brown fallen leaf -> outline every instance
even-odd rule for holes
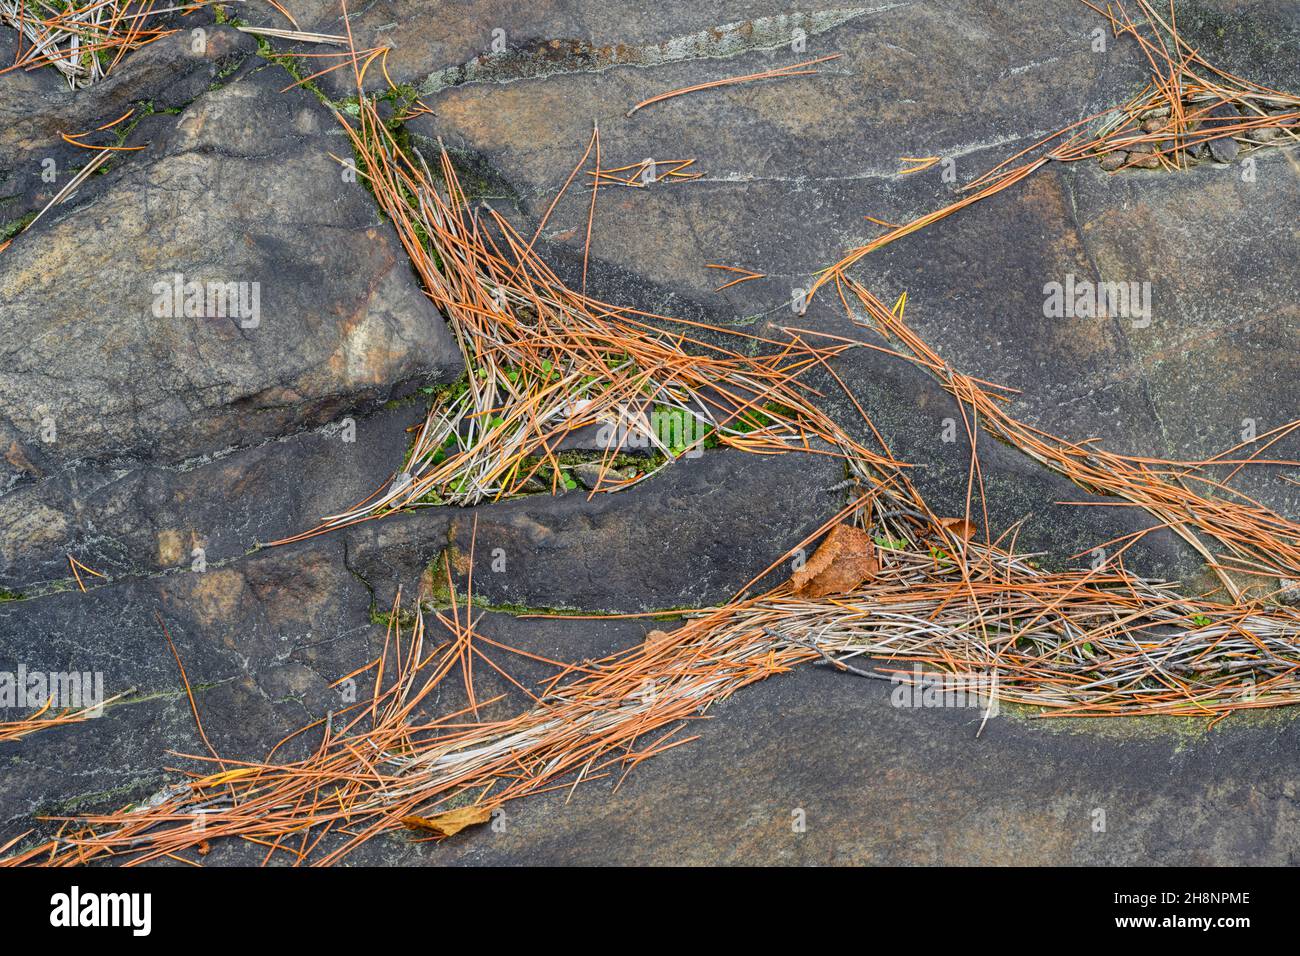
[[[436,836],[449,837],[470,826],[487,822],[491,817],[492,808],[488,806],[469,806],[440,813],[431,817],[407,816],[401,818],[401,823],[409,829],[426,832]]]
[[[657,629],[653,629],[646,634],[644,642],[647,649],[652,649],[670,639],[671,635],[664,631]]]
[[[42,472],[32,464],[16,441],[12,441],[4,457],[6,461],[15,469],[38,478],[42,477]]]
[[[878,569],[874,543],[869,533],[852,525],[842,524],[833,528],[803,567],[792,574],[791,583],[799,595],[814,598],[846,593],[873,577]]]
[[[973,522],[965,518],[948,517],[939,519],[940,526],[946,530],[950,531],[962,540],[970,540],[975,534],[977,529]]]

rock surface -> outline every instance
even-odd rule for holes
[[[395,594],[379,581],[405,582],[408,595],[418,573],[448,549],[455,583],[462,591],[468,584],[473,553],[473,595],[489,605],[623,613],[703,606],[724,602],[839,511],[843,495],[832,491],[842,478],[842,467],[831,457],[794,454],[762,458],[727,449],[682,461],[650,481],[615,495],[571,492],[560,497],[532,496],[449,515],[441,508],[363,525],[347,532],[349,567],[376,587],[377,604],[386,608]],[[787,567],[758,584],[772,586],[790,575]]]
[[[329,152],[342,149],[333,119],[307,91],[279,92],[292,79],[280,68],[263,64],[192,103],[142,151],[61,206],[12,245],[0,263],[0,295],[6,304],[0,334],[0,439],[43,473],[73,460],[154,459],[171,462],[325,423],[418,383],[455,378],[461,360],[435,310],[420,291],[406,256],[359,185],[345,181]]]
[[[189,710],[161,628],[175,639],[191,684],[198,688],[204,723],[220,753],[258,757],[308,718],[340,706],[331,684],[377,654],[385,633],[375,617],[390,610],[399,586],[408,596],[418,594],[430,566],[449,553],[454,584],[463,601],[473,554],[473,596],[478,603],[511,609],[578,608],[630,612],[715,604],[726,600],[797,541],[838,511],[838,498],[821,490],[836,474],[821,458],[810,468],[797,455],[767,460],[729,451],[702,457],[619,496],[572,493],[557,499],[528,499],[451,514],[436,508],[289,545],[222,559],[224,541],[213,542],[206,570],[193,569],[186,526],[157,535],[161,568],[78,590],[0,603],[0,671],[102,673],[106,696],[130,690],[128,702],[108,707],[105,716],[70,730],[45,731],[39,752],[26,743],[0,745],[0,756],[16,769],[26,767],[29,751],[52,766],[1,775],[2,830],[20,829],[32,809],[72,801],[97,790],[114,792],[128,779],[145,790],[160,778],[144,773],[145,757],[196,739],[185,723]],[[602,657],[642,638],[648,627],[568,620],[538,624],[496,614],[528,649],[534,625],[551,638],[543,653],[556,660]],[[59,776],[62,740],[85,773]],[[766,527],[771,534],[740,540],[725,535],[734,527]],[[268,453],[312,458],[286,441]],[[266,469],[265,460],[248,462],[249,481]],[[218,461],[205,487],[222,490]],[[166,490],[165,475],[141,479]],[[360,498],[362,475],[347,489]],[[753,498],[731,493],[735,487],[751,488]],[[97,748],[93,757],[76,756],[82,747]],[[246,524],[266,520],[254,511]]]
[[[504,76],[460,80],[430,97],[436,109],[408,124],[417,137],[439,138],[491,171],[480,187],[496,204],[511,203],[524,221],[540,216],[582,152],[594,119],[599,122],[605,166],[619,166],[646,158],[694,159],[699,181],[601,189],[592,243],[596,289],[607,298],[648,301],[669,314],[772,333],[789,324],[860,337],[829,290],[796,321],[788,302],[815,272],[880,232],[864,215],[900,223],[952,201],[961,185],[1051,131],[1131,96],[1145,73],[1134,45],[1111,39],[1103,53],[1092,49],[1096,14],[1074,1],[1000,6],[995,19],[980,4],[896,4],[837,12],[838,24],[808,37],[805,53],[757,41],[725,55],[698,54],[656,69],[571,64],[534,79],[535,66]],[[1013,410],[1030,424],[1076,439],[1096,437],[1118,452],[1200,458],[1236,444],[1251,421],[1261,433],[1295,416],[1288,384],[1300,332],[1290,258],[1300,194],[1291,160],[1275,151],[1259,155],[1253,169],[1199,168],[1185,175],[1109,177],[1089,163],[1045,170],[1026,183],[868,257],[854,273],[886,301],[907,290],[910,321],[954,367],[1022,390]],[[1290,88],[1300,85],[1300,66],[1275,51],[1300,33],[1300,14],[1292,4],[1187,4],[1186,34],[1247,72]],[[1045,286],[1078,280],[1148,284],[1152,314],[1131,320],[1044,315]],[[815,77],[742,85],[680,97],[625,117],[627,107],[652,94],[707,80],[744,74],[831,52],[844,53]],[[580,250],[585,239],[586,197],[559,206],[547,234],[558,246]],[[1300,506],[1294,487],[1269,476],[1246,486],[1283,512]],[[863,352],[841,358],[838,368],[855,389],[869,388],[879,363]],[[720,281],[710,262],[761,271],[766,277],[713,294]],[[899,155],[942,157],[925,173],[902,176]],[[1250,331],[1235,336],[1224,315],[1244,316]],[[1296,457],[1300,444],[1294,435],[1278,457]],[[888,438],[908,445],[908,435],[886,426]],[[889,409],[868,403],[869,414],[889,419]],[[1221,342],[1233,355],[1204,356]],[[1000,515],[1000,528],[1027,513]],[[627,40],[662,40],[633,30]]]
[[[132,54],[107,81],[72,95],[50,70],[0,75],[0,224],[23,224],[90,155],[58,138],[134,111],[113,161],[0,255],[0,670],[93,671],[128,698],[98,719],[0,746],[0,843],[30,827],[32,814],[116,808],[176,780],[166,750],[203,753],[162,625],[176,642],[212,742],[223,755],[258,759],[286,734],[340,706],[335,681],[376,655],[396,590],[435,606],[472,584],[486,637],[565,663],[605,657],[673,620],[536,619],[528,611],[667,611],[724,601],[846,503],[841,468],[825,457],[708,451],[621,495],[537,495],[471,509],[429,509],[261,550],[368,496],[396,470],[428,403],[420,388],[461,375],[462,360],[369,194],[342,174],[349,147],[328,107],[271,55],[294,44],[257,42],[202,12],[182,32]],[[1094,50],[1098,16],[1076,0],[828,5],[795,13],[772,0],[660,5],[482,0],[445,5],[389,0],[351,11],[358,46],[389,43],[388,74],[432,108],[405,125],[420,150],[445,141],[474,193],[531,231],[600,124],[603,167],[692,157],[699,180],[600,189],[591,250],[590,291],[612,302],[778,337],[787,325],[879,343],[824,293],[798,316],[789,301],[813,273],[880,231],[865,215],[899,223],[952,200],[962,184],[1053,130],[1129,97],[1145,79],[1136,47],[1116,38]],[[643,764],[616,794],[603,781],[509,805],[505,830],[470,832],[437,847],[387,837],[361,849],[360,863],[1293,863],[1296,725],[1285,711],[1203,728],[1174,720],[1063,725],[1003,714],[977,738],[978,713],[891,707],[888,688],[810,666],[751,688],[712,709],[700,740]],[[1176,174],[1056,164],[1022,184],[866,258],[854,274],[886,301],[907,290],[909,322],[958,369],[1022,389],[1012,408],[1030,424],[1132,453],[1201,458],[1295,418],[1300,187],[1294,150],[1273,149]],[[963,512],[970,455],[957,405],[921,370],[863,348],[842,355],[834,366],[939,514]],[[984,436],[978,446],[994,533],[1025,519],[1018,545],[1053,563],[1151,523],[1134,509],[1067,506],[1089,495]],[[1236,73],[1277,88],[1300,89],[1300,9],[1286,0],[1180,1],[1179,23],[1198,50]],[[203,282],[259,283],[259,318],[157,316],[153,284],[177,274]],[[1150,315],[1049,317],[1044,287],[1070,279],[1150,283]],[[562,277],[580,276],[589,195],[576,187],[550,221],[538,248]],[[649,95],[839,52],[817,75],[718,88],[626,112]],[[1203,568],[1175,536],[1149,535],[1128,566],[1201,585]],[[1241,487],[1292,517],[1300,514],[1300,488],[1264,471],[1239,477]],[[872,434],[830,376],[810,376],[833,416],[865,441]],[[342,31],[334,0],[283,0],[305,30]],[[529,703],[513,685],[488,671],[478,691],[504,719]],[[312,84],[338,106],[354,91],[348,69]],[[765,273],[719,294],[715,262]],[[256,0],[225,13],[285,28],[281,14]],[[528,686],[554,670],[522,656],[508,670]],[[221,845],[208,863],[256,862],[248,847]],[[68,555],[105,574],[76,590]],[[931,170],[902,176],[901,156],[939,156]],[[189,43],[191,24],[208,31],[201,54]],[[1295,437],[1268,454],[1300,458]],[[439,707],[464,705],[451,681]]]
[[[1293,756],[1299,730],[1289,716],[1227,723],[1208,733],[1201,722],[1113,723],[1104,728],[1030,719],[1020,712],[991,718],[977,739],[983,712],[977,709],[913,709],[890,706],[891,687],[810,667],[745,690],[711,711],[714,718],[691,728],[703,738],[640,765],[613,795],[605,782],[508,805],[498,830],[483,828],[437,847],[414,845],[364,848],[357,861],[387,859],[414,865],[599,865],[816,865],[1181,866],[1293,865],[1298,861],[1292,836],[1300,826]]]
[[[249,62],[258,47],[253,37],[213,23],[209,16],[195,19],[195,27],[203,31],[202,44],[196,44],[194,34],[184,31],[167,36],[131,54],[104,81],[78,93],[70,92],[60,75],[52,69],[22,70],[5,74],[0,80],[0,225],[7,225],[40,210],[93,155],[60,139],[59,132],[75,135],[93,131],[133,110],[136,123],[124,122],[119,129],[145,122],[146,127],[182,108]],[[15,56],[15,33],[0,27],[0,63],[10,64]],[[112,144],[112,135],[100,139]]]

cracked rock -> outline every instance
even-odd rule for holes
[[[349,181],[329,154],[345,149],[329,113],[306,90],[280,92],[290,79],[279,67],[265,65],[200,98],[158,128],[146,150],[134,153],[16,239],[0,260],[0,447],[11,447],[42,471],[79,459],[132,458],[175,461],[318,425],[429,381],[449,380],[463,364],[441,317],[421,292],[406,255],[360,185]]]

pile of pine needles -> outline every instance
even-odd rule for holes
[[[1,70],[32,69],[48,65],[59,71],[73,90],[89,86],[107,76],[128,52],[153,42],[176,31],[155,22],[165,14],[191,11],[201,7],[208,0],[200,0],[172,5],[149,0],[0,0],[0,20],[19,32],[20,42],[15,62]]]
[[[326,519],[314,533],[422,505],[470,505],[520,494],[541,479],[556,491],[562,479],[559,457],[563,441],[583,429],[603,430],[602,467],[595,493],[627,488],[707,443],[764,454],[792,451],[855,457],[871,467],[897,464],[850,441],[815,404],[815,395],[799,378],[851,346],[815,348],[802,342],[778,342],[601,302],[567,286],[534,249],[550,214],[598,143],[598,132],[530,238],[520,235],[507,219],[487,205],[475,207],[466,197],[449,157],[443,150],[436,176],[418,153],[403,150],[369,99],[361,101],[355,122],[339,113],[359,158],[358,169],[393,224],[431,299],[440,308],[464,355],[469,375],[461,387],[435,405],[416,437],[405,466],[386,487],[352,509]],[[612,466],[627,446],[647,447],[658,453],[657,463],[626,477]],[[743,347],[732,349],[716,343],[728,336]],[[769,354],[751,357],[754,345],[767,346]]]
[[[0,721],[0,743],[20,740],[26,737],[43,730],[80,723],[99,716],[103,707],[119,700],[134,690],[119,693],[97,705],[80,708],[65,708],[56,712],[52,698],[27,717],[12,721]]]
[[[1242,600],[1243,591],[1234,575],[1281,581],[1277,593],[1300,581],[1300,525],[1233,488],[1229,483],[1246,466],[1300,466],[1298,461],[1261,458],[1265,451],[1300,428],[1300,420],[1292,421],[1203,461],[1180,461],[1115,454],[1090,441],[1077,443],[1043,431],[1016,419],[1006,411],[1006,396],[990,385],[953,369],[903,321],[905,296],[890,310],[858,282],[842,277],[836,283],[849,314],[860,324],[869,325],[900,344],[905,351],[894,353],[929,371],[967,409],[971,421],[1043,465],[1066,476],[1088,492],[1127,501],[1159,519],[1158,524],[1124,538],[1120,554],[1146,535],[1168,527],[1191,545],[1217,575],[1234,600]],[[867,312],[862,320],[850,305],[846,292]],[[1198,532],[1220,545],[1221,553],[1214,554]],[[1230,470],[1226,476],[1216,476],[1216,470]],[[1119,541],[1098,545],[1106,548]]]

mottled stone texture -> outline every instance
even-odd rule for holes
[[[0,262],[0,295],[6,303],[0,333],[0,439],[44,472],[76,459],[139,458],[174,461],[319,425],[416,381],[458,375],[459,358],[442,321],[415,282],[408,259],[360,186],[345,181],[329,153],[341,148],[333,120],[308,91],[280,94],[288,75],[268,64],[202,96],[152,135],[151,143],[17,239]],[[204,305],[197,316],[190,313],[189,285],[202,283]],[[209,294],[217,286],[230,289],[224,306]]]

